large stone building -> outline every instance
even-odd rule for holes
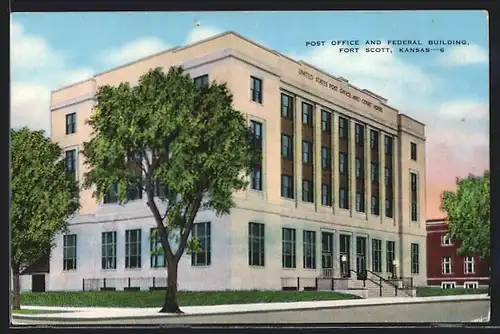
[[[216,217],[213,212],[204,211],[198,214],[194,232],[203,241],[204,250],[197,255],[184,255],[179,264],[179,289],[195,290],[281,289],[285,278],[337,277],[352,270],[360,272],[367,268],[383,276],[413,277],[415,284],[426,284],[426,253],[425,140],[424,125],[389,106],[386,98],[352,85],[346,79],[332,76],[304,62],[291,59],[232,32],[227,32],[194,44],[174,48],[108,71],[53,92],[51,99],[52,138],[65,149],[70,168],[75,169],[78,180],[82,180],[84,172],[83,158],[78,154],[91,134],[85,120],[91,115],[96,87],[107,84],[116,85],[125,80],[136,84],[139,77],[151,68],[181,65],[201,85],[211,81],[226,82],[234,97],[234,107],[244,113],[262,145],[262,162],[254,171],[250,189],[234,194],[236,206],[227,217]],[[150,254],[150,232],[155,223],[141,193],[125,206],[116,205],[116,197],[111,192],[100,204],[93,198],[89,189],[81,192],[82,207],[77,217],[71,221],[69,234],[58,236],[50,261],[50,274],[36,279],[45,282],[46,290],[78,290],[91,288],[91,279],[106,278],[109,285],[119,289],[129,285],[147,288],[153,277],[165,280],[164,258]],[[29,277],[22,282],[28,290],[32,284]]]

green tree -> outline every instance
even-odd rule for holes
[[[45,136],[43,131],[30,131],[27,127],[17,130],[11,130],[11,253],[11,267],[13,278],[13,309],[20,309],[20,275],[23,271],[48,254],[54,245],[54,239],[57,234],[66,230],[68,220],[79,208],[78,184],[75,180],[74,174],[66,173],[66,161],[62,157],[62,151],[58,145]]]
[[[127,82],[114,86],[102,86],[97,90],[95,111],[87,123],[92,127],[93,135],[89,142],[84,143],[84,154],[88,171],[85,176],[84,187],[94,189],[94,197],[100,199],[114,186],[117,191],[119,203],[125,203],[131,198],[130,194],[139,191],[145,192],[148,206],[156,223],[161,240],[162,250],[167,261],[167,291],[164,305],[160,312],[181,313],[177,296],[178,262],[189,245],[189,238],[198,210],[212,210],[218,215],[228,214],[234,205],[232,198],[233,191],[244,189],[248,184],[248,176],[254,156],[251,146],[252,134],[243,115],[232,107],[232,97],[225,84],[212,83],[209,87],[196,88],[193,80],[179,67],[171,67],[167,74],[160,68],[153,69],[140,77],[138,85],[132,86]],[[171,240],[179,240],[174,250]]]
[[[481,258],[489,261],[490,257],[490,174],[487,170],[482,176],[478,176],[470,175],[465,178],[457,178],[457,192],[445,191],[441,197],[441,209],[447,213],[450,230],[450,236],[455,239],[461,241],[461,246],[458,253],[463,256],[474,254],[479,254]]]

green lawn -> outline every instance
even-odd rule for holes
[[[442,289],[439,287],[417,287],[417,297],[440,296],[453,295],[476,294],[484,294],[488,292],[488,288],[468,289],[461,288],[449,289]]]
[[[33,306],[62,306],[85,307],[159,307],[163,306],[165,291],[136,291],[132,292],[116,291],[99,291],[97,292],[55,292],[35,293],[27,292],[21,294],[21,304]],[[335,300],[358,299],[361,297],[352,295],[333,292],[309,291],[220,291],[218,292],[180,292],[180,306],[187,306],[217,305],[230,304],[265,303],[278,302],[313,301]]]
[[[53,310],[35,309],[21,309],[19,310],[12,310],[12,314],[39,314],[58,313],[62,313],[73,312],[71,311],[67,311]]]

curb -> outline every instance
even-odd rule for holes
[[[418,304],[442,303],[445,302],[451,303],[462,302],[485,301],[491,298],[483,296],[479,296],[476,298],[470,298],[443,300],[412,300],[411,296],[404,300],[396,302],[384,302],[376,304],[356,305],[345,305],[323,306],[305,306],[300,308],[288,309],[252,310],[244,311],[226,312],[228,311],[213,313],[179,314],[169,314],[159,313],[154,315],[136,316],[108,317],[95,317],[91,318],[71,317],[38,316],[17,314],[11,314],[12,319],[19,320],[43,321],[44,322],[49,321],[81,323],[99,321],[117,321],[121,320],[150,319],[154,319],[166,317],[178,318],[183,317],[216,316],[248,314],[267,313],[291,312],[317,310],[336,309],[371,307],[378,306]],[[76,313],[79,311],[73,311]]]

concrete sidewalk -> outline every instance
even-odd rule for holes
[[[99,320],[109,320],[151,318],[174,316],[187,316],[229,314],[254,313],[294,310],[308,310],[338,308],[401,304],[448,302],[456,302],[470,300],[489,300],[490,298],[486,295],[474,295],[447,296],[429,297],[398,297],[326,301],[297,302],[277,303],[247,304],[203,306],[192,306],[180,307],[185,314],[171,314],[159,313],[159,308],[102,308],[98,307],[92,308],[68,307],[22,306],[22,309],[35,309],[57,311],[59,310],[67,313],[21,314],[12,314],[13,319],[21,321],[24,319],[35,319],[73,321],[86,319]]]

